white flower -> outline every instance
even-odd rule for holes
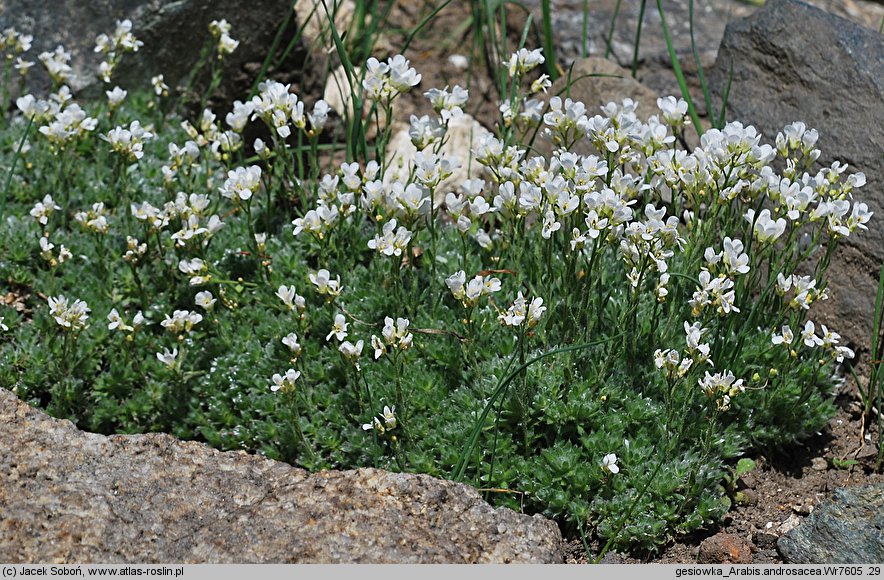
[[[690,121],[687,119],[688,109],[688,105],[686,101],[680,98],[676,100],[672,95],[666,97],[657,99],[657,107],[661,110],[664,121],[674,128],[678,128]]]
[[[294,359],[296,359],[300,356],[302,349],[301,345],[299,344],[297,335],[294,333],[290,333],[284,337],[281,342],[286,346],[287,346],[292,354]]]
[[[364,341],[359,339],[355,345],[349,341],[342,342],[339,346],[339,350],[345,358],[355,365],[356,369],[359,370],[360,366],[358,360],[361,356],[363,349]]]
[[[321,269],[315,273],[310,273],[308,277],[311,283],[313,283],[317,291],[321,295],[326,295],[329,299],[333,299],[341,294],[343,288],[339,275],[335,279],[331,279],[329,271],[325,269]]]
[[[538,49],[530,50],[523,48],[512,54],[508,62],[502,63],[508,67],[509,76],[513,77],[517,75],[521,76],[534,69],[539,65],[544,63],[545,59],[542,54],[542,49]]]
[[[117,330],[130,332],[136,330],[131,326],[127,325],[115,307],[109,313],[107,317],[109,322],[108,327],[109,330]]]
[[[155,94],[159,97],[163,97],[168,96],[169,87],[164,81],[164,75],[156,75],[151,78],[151,84],[154,90]]]
[[[218,54],[219,58],[233,53],[239,45],[240,43],[225,33],[220,36],[218,43]]]
[[[463,115],[463,111],[461,107],[467,102],[469,95],[468,91],[459,86],[455,86],[449,93],[447,85],[444,89],[440,90],[435,88],[423,94],[430,102],[435,112],[442,118],[443,122],[447,122],[453,119],[457,119]]]
[[[421,81],[421,75],[411,68],[408,60],[403,55],[397,55],[389,59],[385,64],[372,57],[366,61],[366,72],[363,82],[364,95],[368,98],[374,100],[380,100],[392,98],[401,93],[407,92]]]
[[[260,186],[261,172],[260,166],[254,165],[246,168],[242,167],[236,169],[228,172],[228,177],[221,188],[220,193],[227,198],[237,200],[248,201],[257,191]]]
[[[742,379],[737,380],[731,371],[726,370],[721,373],[717,373],[713,375],[706,371],[704,377],[698,381],[699,385],[708,398],[714,398],[723,396],[727,397],[724,402],[719,404],[720,410],[726,410],[729,403],[732,398],[745,390]]]
[[[456,300],[463,300],[465,296],[465,290],[466,276],[465,272],[462,270],[446,278],[446,284]]]
[[[755,221],[753,227],[756,239],[761,243],[771,242],[779,238],[785,232],[786,222],[785,218],[772,219],[768,209],[761,210],[756,220],[754,209],[748,209],[744,218],[751,224]]]
[[[803,342],[807,347],[811,347],[823,345],[823,339],[815,334],[815,324],[809,320],[806,323],[804,328],[801,333],[801,338]]]
[[[791,345],[794,339],[794,335],[789,325],[783,325],[781,328],[781,334],[772,333],[771,341],[773,345],[778,345],[782,344],[788,347]]]
[[[732,239],[725,236],[723,244],[723,254],[725,269],[728,274],[745,274],[749,272],[749,256],[743,251],[744,247],[740,239]]]
[[[212,20],[209,24],[208,28],[214,39],[219,39],[222,35],[227,34],[231,31],[231,25],[225,18],[220,20]]]
[[[106,95],[108,99],[108,104],[110,109],[113,110],[117,108],[123,101],[127,95],[127,91],[124,90],[117,86],[111,91],[106,91]]]
[[[171,352],[167,349],[164,349],[164,352],[160,353],[156,353],[157,359],[165,365],[170,368],[174,368],[175,367],[178,354],[178,349],[174,348]]]
[[[299,312],[304,310],[305,306],[305,299],[297,294],[294,286],[281,285],[277,290],[276,294],[283,302],[289,310],[293,310],[297,309]]]
[[[839,345],[834,347],[833,355],[838,363],[843,363],[845,359],[853,359],[855,355],[854,351],[848,347]]]
[[[387,353],[388,347],[402,350],[406,350],[411,347],[413,340],[413,335],[409,332],[410,320],[403,318],[398,318],[394,321],[391,317],[385,317],[385,324],[382,330],[382,337],[372,336],[372,346],[375,351],[375,360]]]
[[[339,342],[346,338],[348,334],[348,324],[344,315],[338,312],[335,317],[333,326],[326,338],[326,341],[330,341],[333,335]]]
[[[542,237],[549,240],[553,233],[558,231],[561,227],[561,223],[556,220],[556,215],[551,211],[549,211],[545,214],[542,226]]]
[[[464,70],[468,69],[469,65],[469,60],[466,56],[459,54],[453,54],[448,57],[448,64],[449,64],[456,69],[460,70]]]
[[[617,464],[616,464],[618,460],[616,454],[612,453],[604,456],[601,467],[605,471],[612,474],[618,474],[620,469]]]
[[[42,202],[38,202],[30,211],[30,215],[42,225],[46,226],[53,212],[62,208],[55,203],[51,195],[47,194],[43,198]]]
[[[396,232],[397,220],[393,218],[384,224],[382,234],[376,235],[374,239],[368,241],[368,248],[377,250],[380,253],[387,256],[401,256],[411,239],[413,234],[407,228],[400,226]]]
[[[5,332],[9,331],[9,328],[4,322],[5,317],[0,316],[0,330],[4,331]]]
[[[196,305],[202,308],[207,311],[211,311],[213,308],[217,300],[213,296],[211,292],[207,291],[202,291],[197,293],[195,297],[195,301]]]

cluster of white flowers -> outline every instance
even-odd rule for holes
[[[716,408],[722,411],[728,410],[732,400],[736,395],[745,391],[745,387],[743,384],[743,379],[736,379],[734,375],[731,371],[726,370],[720,373],[710,374],[707,370],[702,378],[698,382],[701,389],[708,399],[715,401]]]
[[[401,55],[395,55],[383,63],[372,57],[367,60],[365,76],[362,84],[364,91],[364,96],[369,99],[389,102],[398,95],[409,91],[420,82],[422,77],[410,66],[410,62]]]
[[[213,20],[209,25],[209,31],[217,43],[216,48],[218,58],[222,59],[226,56],[233,53],[239,45],[239,41],[235,40],[230,36],[231,26],[225,19],[220,20]]]
[[[384,326],[382,330],[382,336],[372,335],[371,340],[371,344],[374,351],[374,358],[377,359],[391,351],[395,350],[402,351],[409,349],[413,341],[413,334],[409,331],[410,321],[405,318],[398,318],[394,321],[391,317],[386,317]]]
[[[810,306],[815,302],[828,299],[828,292],[826,288],[821,289],[817,288],[817,280],[810,276],[801,276],[796,274],[786,277],[781,272],[777,274],[776,284],[776,288],[779,295],[785,297],[788,293],[792,292],[792,296],[787,303],[789,307],[796,310],[800,309],[809,310]]]
[[[179,172],[183,172],[182,178],[187,179],[190,175],[192,168],[197,167],[200,156],[200,147],[195,140],[187,140],[182,147],[174,143],[169,143],[168,148],[169,156],[169,160],[168,164],[162,166],[161,170],[166,184],[171,184],[175,178],[179,176]]]
[[[500,323],[507,326],[516,327],[524,326],[529,329],[535,327],[547,309],[543,304],[543,299],[539,297],[534,298],[530,303],[526,300],[521,291],[519,291],[516,298],[513,303],[506,312],[501,312],[498,317]]]
[[[73,70],[70,65],[71,57],[71,53],[65,49],[62,45],[58,45],[55,50],[51,52],[47,51],[43,52],[38,55],[38,59],[42,63],[53,82],[59,85],[63,85],[71,83]]]
[[[90,310],[86,302],[76,299],[71,303],[63,294],[59,296],[48,298],[49,312],[58,324],[66,331],[79,331],[86,328],[86,321],[89,317]]]
[[[240,150],[243,146],[243,140],[239,131],[232,129],[224,130],[215,113],[210,109],[204,109],[196,126],[189,121],[182,121],[181,126],[189,138],[200,148],[207,148],[210,155],[214,160],[229,162],[232,154]],[[176,163],[175,152],[170,146],[170,170]],[[174,175],[166,175],[167,181],[171,180]],[[185,142],[186,148],[189,142]]]
[[[301,376],[301,372],[291,368],[281,375],[277,373],[272,376],[272,383],[270,387],[271,391],[274,392],[280,391],[284,393],[290,393],[294,391],[296,382]]]
[[[123,256],[123,260],[133,265],[133,266],[139,264],[142,258],[147,252],[147,243],[140,243],[138,239],[131,236],[127,236],[127,249]]]
[[[184,247],[193,242],[198,242],[205,246],[214,234],[225,225],[217,214],[208,215],[210,201],[207,195],[192,193],[188,195],[183,192],[178,192],[174,200],[166,202],[161,210],[146,201],[131,205],[131,213],[137,220],[145,222],[151,232],[158,232],[163,230],[171,224],[177,223],[180,228],[171,234],[170,238],[179,247]]]
[[[304,297],[297,294],[294,285],[290,286],[282,285],[277,290],[276,294],[284,304],[289,311],[296,310],[302,315],[306,308],[306,302]]]
[[[120,106],[128,94],[128,92],[117,86],[111,90],[105,91],[108,101],[109,110],[112,112]]]
[[[254,165],[247,167],[241,167],[228,172],[228,177],[219,191],[226,198],[234,200],[238,203],[241,201],[247,202],[259,189],[261,182],[261,169],[258,165]]]
[[[32,45],[33,36],[20,33],[14,28],[10,27],[5,29],[0,34],[0,54],[2,54],[6,62],[14,61],[13,67],[23,79],[27,74],[34,63],[23,59],[21,55],[29,51]]]
[[[377,235],[372,239],[368,241],[368,247],[386,256],[401,256],[411,240],[413,234],[406,227],[400,226],[397,231],[397,220],[394,218],[384,224],[382,233]]]
[[[96,37],[95,52],[104,55],[104,59],[99,66],[99,76],[106,83],[110,83],[113,75],[124,53],[135,52],[143,46],[143,42],[137,39],[132,32],[132,22],[126,19],[121,21],[117,21],[113,35],[101,34]]]
[[[156,75],[151,78],[151,86],[153,87],[155,95],[158,97],[164,97],[168,96],[170,88],[165,82],[164,75],[160,74],[161,75]]]
[[[86,230],[94,233],[105,234],[109,231],[109,223],[107,217],[107,211],[103,202],[96,202],[88,210],[75,213],[73,218]]]
[[[314,106],[313,112],[305,114],[305,104],[295,94],[290,92],[290,86],[272,80],[268,80],[259,84],[259,93],[246,103],[235,103],[234,116],[228,120],[238,125],[237,119],[241,119],[249,114],[252,120],[260,118],[277,137],[287,139],[292,133],[292,126],[301,130],[309,137],[313,137],[323,130],[328,118],[329,106],[324,100],[319,100]],[[256,150],[260,149],[256,143]]]
[[[855,355],[854,351],[845,345],[840,345],[840,335],[828,329],[825,325],[821,325],[821,335],[817,335],[815,322],[808,320],[805,325],[797,341],[794,333],[789,325],[782,325],[779,335],[775,329],[771,334],[771,342],[775,345],[781,345],[789,350],[790,356],[797,356],[796,348],[802,343],[809,348],[821,347],[829,352],[832,358],[839,363],[843,363],[845,359],[852,359]]]
[[[164,320],[160,324],[174,335],[180,335],[183,333],[190,333],[195,325],[201,322],[204,318],[199,313],[183,310],[175,310],[171,316],[166,315]]]
[[[480,274],[476,276],[468,282],[466,280],[466,275],[464,271],[460,270],[446,279],[446,283],[454,298],[462,303],[465,308],[470,308],[474,307],[482,296],[489,296],[497,292],[501,289],[501,283],[499,279],[489,275],[483,276]]]
[[[302,351],[301,343],[299,343],[297,334],[292,332],[282,338],[281,342],[288,348],[292,358],[293,364],[299,358]]]
[[[686,347],[683,354],[674,349],[657,349],[654,354],[654,361],[656,368],[662,371],[670,382],[684,377],[696,365],[707,364],[714,367],[713,362],[710,358],[711,346],[707,343],[701,342],[708,329],[702,328],[700,322],[689,324],[686,320],[684,324]]]
[[[77,104],[73,102],[70,90],[67,86],[62,86],[59,90],[51,94],[48,100],[38,99],[31,94],[27,94],[17,98],[16,103],[17,107],[27,119],[33,119],[38,126],[39,133],[45,136],[53,146],[63,149],[69,144],[95,130],[98,123],[97,119],[87,116],[86,112]]]
[[[128,128],[118,126],[112,129],[105,135],[100,137],[111,145],[112,150],[120,155],[129,162],[135,162],[143,157],[143,149],[144,143],[154,138],[154,134],[142,127],[138,120],[133,120],[130,124]]]

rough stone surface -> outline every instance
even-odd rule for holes
[[[752,545],[746,539],[734,534],[720,533],[704,540],[700,545],[697,562],[703,564],[747,564],[752,562]]]
[[[875,484],[866,486],[836,489],[832,500],[819,505],[804,522],[780,538],[777,543],[778,550],[787,563],[830,564],[884,563],[884,484]]]
[[[827,166],[836,160],[848,163],[851,171],[863,171],[868,184],[857,192],[857,198],[868,203],[875,215],[868,231],[847,239],[833,259],[830,274],[832,300],[820,305],[820,316],[856,345],[868,344],[878,270],[884,255],[884,85],[884,35],[795,0],[772,0],[750,17],[732,22],[727,27],[710,80],[714,92],[719,95],[724,91],[731,66],[733,73],[728,106],[729,118],[754,125],[770,142],[786,124],[799,120],[819,130],[820,163]]]
[[[248,89],[291,5],[290,0],[251,0],[246,10],[238,0],[181,0],[173,2],[157,0],[0,0],[0,30],[10,26],[34,36],[33,47],[27,55],[33,61],[41,51],[54,49],[59,43],[72,53],[72,66],[79,79],[71,88],[76,91],[96,82],[95,72],[101,57],[93,52],[95,37],[101,33],[112,34],[117,20],[130,19],[133,23],[133,33],[145,44],[138,52],[125,55],[114,81],[127,89],[146,86],[153,75],[164,74],[167,84],[173,87],[188,74],[199,58],[201,50],[210,37],[207,25],[213,20],[227,19],[232,25],[231,36],[241,42],[237,50],[225,59],[225,88],[229,87],[234,98],[245,98],[239,92]],[[32,89],[48,82],[40,66],[33,68]],[[290,25],[287,32],[290,37],[296,33],[296,26]],[[292,59],[303,58],[303,54],[296,51]]]
[[[22,402],[6,389],[0,389],[0,561],[12,563],[28,562],[341,563],[496,563],[513,562],[562,563],[561,535],[554,522],[488,506],[473,488],[421,475],[399,474],[370,469],[309,473],[286,464],[238,452],[220,452],[197,442],[184,442],[162,434],[105,436],[78,431],[70,422],[56,420]]]

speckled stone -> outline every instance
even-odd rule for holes
[[[490,507],[472,487],[421,475],[393,473],[372,469],[310,473],[279,462],[238,452],[220,452],[200,443],[182,441],[165,434],[104,436],[80,431],[70,422],[52,418],[17,399],[11,392],[0,390],[0,562],[289,563],[563,563],[561,534],[553,521]]]
[[[855,564],[884,562],[884,484],[870,485],[836,489],[832,499],[821,504],[799,525],[781,537],[777,543],[777,549],[787,563],[816,564]]]

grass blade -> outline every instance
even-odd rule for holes
[[[559,77],[555,49],[554,37],[552,29],[551,4],[551,0],[543,0],[542,5],[543,44],[545,56],[545,62],[546,68],[551,80],[554,81]]]
[[[608,34],[606,40],[606,48],[604,56],[606,59],[609,58],[612,48],[612,40],[616,23],[618,17],[621,4],[621,0],[617,0],[612,17],[610,25]]]
[[[688,104],[689,114],[699,136],[702,136],[703,130],[685,79],[669,33],[662,4],[662,0],[657,0],[657,6],[660,17],[667,49],[672,63],[673,71],[676,77],[683,97]]]
[[[719,129],[723,127],[723,116],[716,118],[713,112],[711,96],[708,85],[706,81],[699,55],[699,52],[695,41],[694,28],[694,0],[689,0],[689,29],[691,44],[692,54],[701,86],[705,102],[707,114],[712,122],[712,126]]]
[[[31,129],[34,124],[34,117],[31,117],[16,150],[11,166],[8,171],[0,201],[0,220],[5,213],[6,206],[8,197],[8,193],[17,163],[23,148]]]
[[[636,78],[638,62],[640,42],[643,22],[647,0],[641,0],[635,39],[634,43],[634,47],[632,65],[631,69],[632,77]]]

